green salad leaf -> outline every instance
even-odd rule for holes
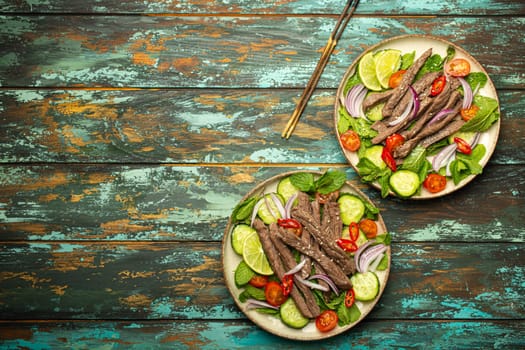
[[[467,122],[462,126],[461,131],[470,132],[483,132],[487,130],[499,119],[498,104],[497,100],[486,96],[476,95],[473,100],[473,104],[479,107],[479,109],[474,117]]]

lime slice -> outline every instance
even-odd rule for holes
[[[380,52],[375,58],[375,65],[376,76],[380,84],[384,88],[389,88],[388,84],[390,77],[394,72],[398,71],[401,65],[401,51],[392,49],[388,49]]]
[[[256,231],[245,238],[242,255],[244,260],[249,267],[254,271],[259,274],[264,275],[272,275],[273,271],[266,257],[264,252],[260,240]]]
[[[359,63],[358,68],[358,74],[360,79],[367,89],[374,91],[380,91],[382,88],[380,83],[376,76],[376,63],[374,57],[374,53],[370,52],[362,57]]]
[[[236,226],[235,227],[232,232],[232,246],[234,250],[237,254],[242,255],[243,252],[243,248],[246,237],[254,233],[256,233],[255,229],[245,224],[240,224]]]

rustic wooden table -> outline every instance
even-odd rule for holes
[[[8,349],[113,348],[227,349],[236,347],[320,349],[379,348],[525,349],[525,128],[525,2],[518,0],[443,1],[363,0],[342,37],[292,138],[286,141],[279,136],[315,66],[344,2],[339,0],[125,1],[0,0],[0,241],[0,347]],[[340,168],[379,206],[392,237],[392,268],[387,288],[375,310],[360,325],[341,335],[318,343],[299,343],[279,338],[260,329],[239,312],[224,283],[221,258],[221,242],[231,209],[257,183],[287,170]],[[388,37],[412,33],[437,35],[466,49],[487,69],[497,88],[501,106],[501,131],[496,150],[484,172],[466,187],[444,198],[428,201],[407,201],[381,197],[378,191],[363,184],[347,164],[335,138],[332,117],[335,91],[345,70],[362,51]]]

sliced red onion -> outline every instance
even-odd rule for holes
[[[278,210],[281,217],[282,218],[284,218],[286,216],[286,212],[284,207],[281,201],[275,193],[270,193],[270,195]]]
[[[462,77],[457,77],[457,78],[460,82],[463,88],[464,94],[463,102],[462,105],[462,109],[466,109],[470,107],[472,103],[473,97],[473,92],[470,86],[466,80]]]
[[[411,99],[406,108],[403,112],[399,117],[392,121],[387,125],[392,126],[394,126],[400,123],[406,119],[409,116],[410,112],[411,111],[414,104],[414,99]]]
[[[297,192],[293,194],[292,194],[288,200],[285,205],[285,212],[286,216],[283,218],[290,218],[291,216],[291,210],[295,201],[296,200],[298,196],[298,192]]]
[[[306,263],[306,259],[304,259],[293,268],[286,272],[285,275],[293,275],[298,272],[303,268]]]
[[[320,279],[327,283],[337,296],[338,294],[339,296],[339,289],[329,276],[325,274],[316,274],[309,277],[308,280],[319,279]]]
[[[449,159],[455,152],[457,148],[457,143],[453,143],[443,148],[434,158],[432,162],[432,167],[434,171],[438,172],[439,170]]]
[[[250,226],[253,226],[254,221],[257,215],[257,213],[262,204],[266,203],[265,202],[265,199],[263,198],[256,203],[253,209],[252,213]]]
[[[429,121],[427,125],[430,125],[434,123],[439,121],[449,114],[455,112],[453,109],[444,109],[439,112]]]
[[[274,212],[272,206],[271,208],[270,203],[267,196],[264,196],[263,199],[264,199],[264,203],[269,212],[275,220],[276,219],[278,218],[276,213]]]
[[[351,116],[355,118],[359,117],[360,106],[362,103],[367,90],[363,84],[358,84],[352,87],[348,93],[344,103],[347,111]],[[361,94],[365,91],[364,95]]]
[[[379,254],[376,259],[373,260],[369,266],[369,270],[372,271],[376,271],[377,268],[379,264],[385,255],[384,253],[380,254]]]
[[[327,292],[329,289],[328,287],[320,285],[321,284],[314,283],[308,280],[303,279],[296,275],[297,276],[294,276],[299,282],[307,286],[312,289],[316,289]]]
[[[359,260],[361,255],[366,249],[369,246],[373,243],[372,241],[368,241],[366,242],[358,248],[358,249],[354,254],[354,261],[358,272],[361,272],[359,265]]]
[[[364,116],[364,112],[362,106],[365,98],[368,92],[367,89],[363,89],[356,98],[354,108],[356,113],[356,117]]]
[[[245,302],[247,302],[247,305],[248,309],[264,307],[264,308],[268,308],[276,310],[279,310],[279,307],[274,306],[266,302],[255,299],[249,299]]]
[[[360,266],[361,272],[367,272],[370,264],[378,255],[382,254],[387,250],[387,246],[383,244],[379,244],[367,249],[362,255],[361,253],[360,262]]]
[[[412,119],[414,119],[417,115],[419,111],[420,106],[420,102],[419,97],[417,93],[414,88],[410,85],[408,86],[412,94],[413,104],[413,112],[411,118]]]
[[[476,133],[473,139],[470,144],[471,148],[473,148],[478,144],[481,134],[480,132],[476,132]]]

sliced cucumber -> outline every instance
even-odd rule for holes
[[[308,324],[310,320],[304,316],[302,314],[296,305],[292,298],[288,298],[280,307],[280,315],[283,322],[290,327],[298,329],[302,328]]]
[[[292,184],[290,177],[285,177],[279,181],[277,188],[277,193],[284,199],[284,203],[286,203],[291,196],[300,191],[299,190],[299,189]]]
[[[386,163],[383,161],[381,156],[383,151],[383,146],[377,145],[375,145],[365,150],[364,157],[368,159],[374,164],[381,169],[382,169],[386,168]]]
[[[363,216],[365,212],[365,206],[361,199],[355,195],[349,194],[344,194],[339,197],[338,202],[340,208],[341,216],[341,220],[344,225],[350,225],[350,223],[354,222],[358,223]]]
[[[268,225],[277,221],[281,216],[280,212],[277,207],[271,195],[269,193],[264,196],[266,198],[264,203],[260,206],[257,213],[263,222]],[[282,197],[278,194],[276,194],[279,199],[282,205]]]
[[[231,237],[232,242],[232,246],[234,250],[237,254],[242,255],[243,251],[244,242],[246,238],[247,237],[252,234],[256,232],[256,230],[248,225],[244,224],[239,224],[233,229]]]
[[[390,176],[389,182],[391,189],[398,195],[403,198],[407,198],[413,195],[418,191],[420,184],[420,180],[418,174],[412,171],[406,170],[399,170],[394,173]]]
[[[355,295],[355,299],[361,301],[370,301],[374,299],[379,293],[380,286],[378,276],[373,272],[369,271],[364,273],[357,273],[351,277],[351,281],[352,285]]]
[[[454,142],[454,138],[457,137],[458,137],[464,140],[468,143],[471,144],[475,137],[476,133],[477,132],[472,132],[464,131],[466,132],[460,131],[459,131],[449,136],[448,140],[449,144],[455,143]]]
[[[378,121],[383,119],[382,110],[385,104],[386,103],[380,103],[367,110],[365,114],[368,119],[372,121]]]

